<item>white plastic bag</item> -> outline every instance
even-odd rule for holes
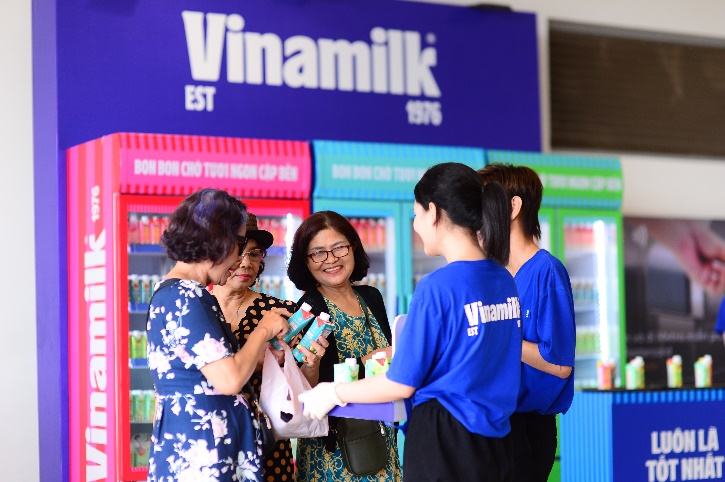
[[[262,372],[262,381],[260,393],[260,402],[262,409],[269,417],[276,439],[303,438],[326,436],[329,428],[327,416],[322,420],[314,420],[303,416],[302,404],[298,400],[298,395],[311,388],[309,383],[299,369],[289,347],[284,344],[285,358],[284,367],[280,367],[275,357],[267,347]]]

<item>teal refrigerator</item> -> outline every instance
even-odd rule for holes
[[[444,264],[443,258],[430,258],[423,255],[421,243],[416,240],[412,228],[414,195],[412,190],[427,168],[442,162],[460,162],[477,169],[483,166],[483,149],[463,147],[333,141],[318,140],[312,142],[315,174],[312,202],[312,211],[333,210],[348,218],[357,229],[371,262],[368,276],[362,283],[374,285],[383,293],[390,321],[398,314],[406,313],[417,279]]]

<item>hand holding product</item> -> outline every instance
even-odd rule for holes
[[[310,350],[312,342],[319,340],[320,337],[327,338],[334,328],[333,324],[329,323],[330,316],[328,313],[322,312],[311,325],[309,329],[302,338],[297,346],[292,352],[296,360],[301,363],[305,361],[305,354],[298,349],[300,345],[308,350]]]
[[[303,303],[299,310],[298,310],[286,321],[289,325],[289,330],[280,338],[287,344],[308,324],[315,318],[314,314],[310,311],[311,307],[308,303]],[[274,348],[278,350],[283,350],[282,346],[279,342],[277,337],[273,337],[269,341]]]

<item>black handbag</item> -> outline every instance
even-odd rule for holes
[[[344,462],[350,472],[359,476],[374,474],[385,468],[388,462],[388,448],[385,433],[384,425],[379,421],[355,419],[351,418],[339,418],[335,427],[336,440]],[[360,296],[356,294],[362,310],[365,316],[366,326],[370,333],[374,348],[378,349],[370,324],[367,306]]]
[[[335,429],[337,442],[344,462],[349,471],[356,475],[361,476],[374,474],[385,468],[388,462],[388,451],[383,424],[378,421],[354,419],[350,418],[340,418]]]

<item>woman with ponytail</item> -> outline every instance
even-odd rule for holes
[[[412,406],[405,443],[403,478],[410,481],[467,480],[486,481],[511,481],[512,455],[509,418],[516,407],[520,376],[521,350],[521,316],[516,289],[512,276],[504,267],[508,263],[511,203],[504,189],[495,182],[484,186],[476,171],[462,164],[446,163],[430,167],[415,187],[414,229],[422,238],[426,255],[444,257],[448,264],[423,278],[417,285],[390,369],[387,373],[355,382],[342,384],[324,383],[300,396],[308,416],[319,419],[335,406],[350,403],[375,403],[411,398]]]

